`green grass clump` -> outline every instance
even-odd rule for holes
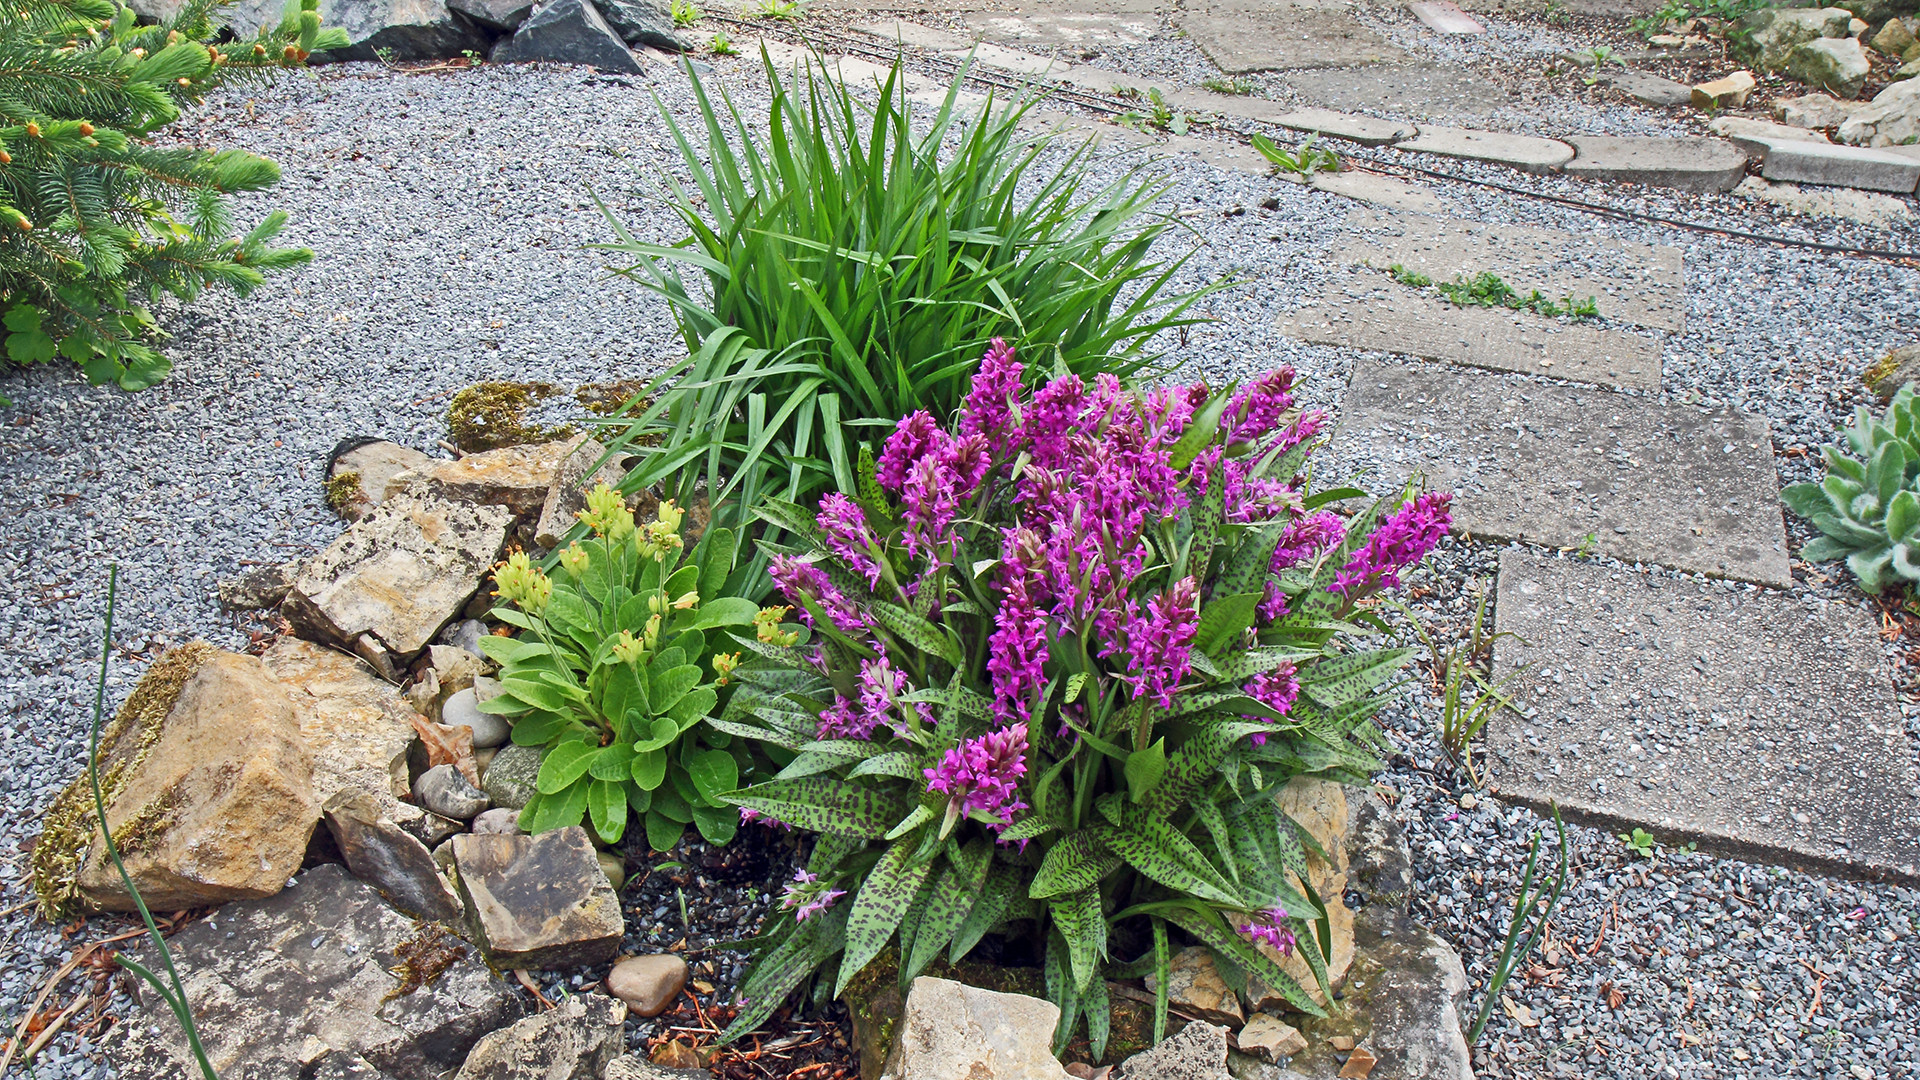
[[[1448,300],[1459,307],[1502,307],[1514,310],[1528,310],[1549,317],[1565,316],[1576,319],[1598,319],[1597,298],[1590,296],[1579,301],[1568,295],[1555,302],[1534,289],[1523,296],[1493,272],[1457,276],[1453,282],[1435,283],[1431,278],[1396,263],[1387,269],[1395,282],[1419,288],[1434,287]]]

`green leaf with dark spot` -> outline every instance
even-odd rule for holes
[[[1030,885],[1028,895],[1035,899],[1043,899],[1091,887],[1122,864],[1123,858],[1106,848],[1101,839],[1112,830],[1103,826],[1094,828],[1083,828],[1065,836],[1048,851]]]
[[[836,833],[863,839],[881,839],[912,807],[904,796],[866,785],[817,776],[764,783],[727,795],[727,800],[807,831]]]
[[[848,915],[845,952],[835,987],[835,997],[844,994],[848,982],[873,959],[893,936],[930,868],[928,862],[910,863],[911,844],[895,844],[888,848],[858,889]]]

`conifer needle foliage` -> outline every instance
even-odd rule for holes
[[[287,217],[277,211],[236,239],[227,196],[271,187],[280,177],[275,163],[247,152],[165,144],[161,131],[180,117],[181,108],[224,84],[261,80],[304,62],[309,52],[346,45],[343,31],[321,31],[316,0],[294,0],[278,27],[264,27],[251,39],[207,45],[219,30],[219,0],[190,0],[173,19],[160,25],[138,26],[133,10],[102,0],[0,0],[0,336],[7,361],[23,366],[64,356],[80,365],[91,381],[140,390],[166,376],[170,362],[150,344],[157,336],[154,318],[144,305],[167,293],[187,302],[215,284],[244,296],[271,271],[305,263],[312,252],[270,246]]]

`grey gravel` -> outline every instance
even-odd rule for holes
[[[123,921],[99,918],[74,939],[25,912],[20,849],[50,798],[80,767],[109,559],[123,570],[110,705],[165,646],[199,636],[238,649],[269,627],[214,603],[215,582],[319,549],[340,531],[318,492],[326,452],[344,435],[374,434],[435,454],[450,394],[480,378],[541,379],[565,385],[648,374],[679,349],[664,311],[579,245],[611,238],[591,188],[642,238],[670,241],[677,232],[645,176],[670,158],[650,92],[684,115],[690,98],[683,79],[656,63],[642,79],[566,70],[492,68],[412,75],[356,64],[289,79],[272,89],[220,96],[185,122],[180,136],[269,154],[286,170],[277,190],[242,201],[244,221],[278,206],[291,214],[287,240],[316,249],[313,268],[275,277],[244,304],[211,299],[185,312],[163,308],[176,374],[142,395],[84,386],[66,366],[7,375],[0,450],[16,479],[0,497],[12,559],[0,573],[0,628],[16,659],[0,682],[0,863],[0,1005],[13,1019],[78,940],[118,931]],[[1550,1025],[1523,1030],[1499,1013],[1487,1041],[1488,1074],[1727,1076],[1836,1075],[1910,1076],[1919,1052],[1913,889],[1835,881],[1669,851],[1641,862],[1600,832],[1572,829],[1579,869],[1555,928],[1571,963],[1558,981],[1509,989]],[[1857,375],[1874,357],[1913,334],[1920,273],[1909,266],[1779,247],[1606,218],[1469,184],[1428,181],[1452,214],[1678,245],[1688,254],[1688,331],[1668,338],[1661,401],[1736,406],[1765,414],[1785,455],[1818,446],[1864,394]],[[1351,273],[1323,258],[1353,204],[1309,188],[1174,162],[1164,207],[1191,229],[1170,252],[1198,244],[1183,283],[1235,282],[1199,305],[1214,320],[1164,344],[1176,369],[1224,381],[1288,362],[1303,372],[1307,404],[1335,408],[1353,354],[1278,338],[1272,320]],[[1490,798],[1458,811],[1459,777],[1436,757],[1432,703],[1417,697],[1385,716],[1397,753],[1384,782],[1400,791],[1421,874],[1415,912],[1461,949],[1476,983],[1485,976],[1534,817]],[[1782,217],[1742,199],[1634,190],[1448,162],[1450,174],[1640,211],[1828,241],[1914,246],[1914,236]],[[677,895],[693,885],[710,941],[758,921],[792,857],[772,857],[730,895],[701,892],[715,881],[688,859],[684,885],[652,873],[626,888],[630,935],[656,949],[682,936]],[[1421,615],[1464,623],[1467,578],[1491,574],[1491,551],[1449,543],[1414,583],[1432,588]],[[39,1078],[110,1077],[93,1048],[97,1030],[57,1037],[35,1065]],[[754,108],[752,61],[714,58],[714,68]],[[1799,568],[1800,586],[1856,597],[1830,568]],[[706,977],[721,996],[741,972],[733,954],[717,954]],[[1101,59],[1145,70],[1161,40]],[[1784,482],[1815,474],[1810,457],[1782,456]],[[1810,1010],[1813,981],[1802,961],[1827,975],[1818,1012]],[[1654,125],[1595,123],[1585,129],[1644,134]],[[1920,739],[1917,698],[1903,689],[1910,732]],[[1598,994],[1608,980],[1626,996],[1617,1013]],[[1380,150],[1381,161],[1434,162]]]

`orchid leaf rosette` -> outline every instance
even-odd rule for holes
[[[503,602],[490,615],[520,631],[515,637],[483,636],[480,648],[500,665],[499,695],[479,704],[481,711],[512,717],[512,742],[545,749],[533,796],[521,813],[520,827],[535,833],[585,822],[605,843],[619,842],[632,820],[644,821],[647,839],[655,850],[667,850],[691,823],[709,842],[726,843],[738,829],[737,811],[722,797],[739,785],[747,750],[729,735],[701,724],[717,707],[740,652],[726,628],[751,626],[759,607],[748,599],[723,595],[735,558],[735,537],[725,529],[709,529],[689,552],[681,535],[683,512],[667,501],[652,522],[638,525],[619,493],[602,484],[587,494],[582,518],[591,534],[558,552],[550,575],[519,553],[496,569],[497,594]]]
[[[897,944],[903,986],[941,954],[958,962],[988,934],[1033,935],[1065,1043],[1084,1017],[1096,1056],[1108,1037],[1107,979],[1157,972],[1165,988],[1172,930],[1209,947],[1234,978],[1258,977],[1310,1014],[1322,1011],[1282,963],[1295,950],[1325,986],[1325,908],[1309,885],[1305,853],[1314,842],[1277,808],[1275,789],[1299,774],[1362,782],[1379,768],[1373,717],[1411,650],[1360,646],[1385,628],[1366,603],[1424,557],[1449,528],[1448,496],[1407,491],[1345,519],[1330,506],[1362,494],[1349,488],[1310,495],[1301,474],[1325,415],[1295,408],[1290,369],[1218,394],[1201,385],[1135,393],[1112,378],[1059,377],[1031,394],[1014,353],[998,341],[987,353],[952,431],[921,411],[900,421],[877,460],[863,460],[858,492],[828,495],[814,512],[775,502],[761,512],[803,545],[773,553],[771,572],[792,616],[741,643],[757,655],[735,673],[740,685],[715,727],[766,744],[785,767],[774,779],[732,794],[744,816],[821,834],[758,949],[729,1038],[751,1030],[816,972],[815,995],[836,994],[889,944]]]

